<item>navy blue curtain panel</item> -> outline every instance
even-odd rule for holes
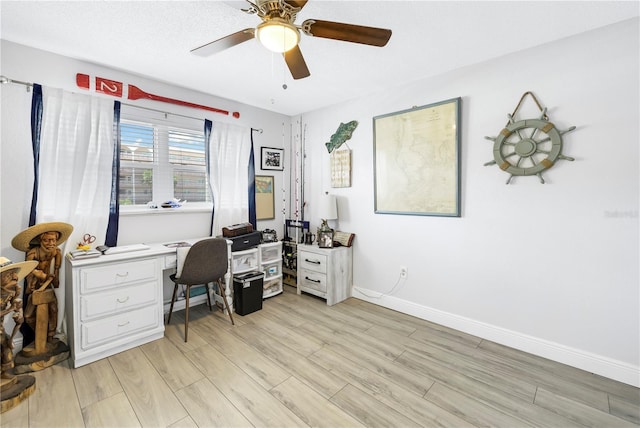
[[[249,221],[253,226],[253,230],[257,230],[256,200],[255,197],[255,173],[254,154],[253,133],[254,129],[251,129],[251,146],[248,169],[248,199]]]
[[[39,179],[39,164],[40,154],[41,132],[43,109],[43,105],[42,86],[38,84],[33,84],[33,90],[31,112],[31,131],[32,139],[33,161],[34,177],[32,197],[29,220],[29,227],[36,225],[36,213],[38,197]],[[20,331],[23,336],[23,348],[30,344],[35,340],[35,332],[24,322],[20,327]],[[28,296],[26,286],[23,286],[23,301],[27,301]]]
[[[121,103],[118,101],[114,101],[114,118],[113,129],[115,141],[114,143],[112,167],[112,177],[109,216],[105,240],[105,245],[112,247],[117,246],[118,231],[119,225],[119,196],[120,166],[120,150],[121,146],[120,129],[120,117]]]
[[[211,188],[210,173],[211,168],[210,159],[210,143],[212,128],[212,121],[205,119],[204,124],[204,131],[205,153],[205,157],[206,179],[210,194],[213,202],[212,207],[211,219],[210,224],[210,236],[213,236],[213,228],[215,208],[215,202],[213,199],[213,193]]]
[[[33,84],[33,91],[31,111],[31,127],[32,143],[33,157],[34,179],[30,212],[29,223],[29,227],[35,225],[36,221],[36,212],[38,196],[39,178],[39,160],[40,152],[41,130],[43,110],[43,105],[42,86],[38,84]]]

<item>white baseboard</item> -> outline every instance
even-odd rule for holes
[[[542,339],[485,323],[475,320],[403,300],[396,297],[384,295],[378,292],[354,286],[352,295],[356,298],[426,320],[513,348],[552,360],[640,388],[640,367]]]
[[[194,306],[207,303],[206,294],[202,294],[190,298],[190,307],[194,307]],[[174,311],[184,310],[186,306],[186,301],[183,297],[174,303]],[[224,301],[220,295],[213,292],[212,295],[212,305],[216,305],[217,302],[220,305],[224,305]],[[168,314],[170,306],[170,299],[168,302],[164,302],[163,305],[164,315]],[[234,311],[232,299],[227,297],[230,308],[232,312]],[[222,310],[225,314],[227,313],[226,309]]]
[[[207,302],[206,294],[202,294],[190,298],[190,308]],[[186,306],[186,301],[183,297],[174,303],[174,311],[184,310]],[[163,306],[164,314],[168,314],[170,306],[170,302],[164,302]]]
[[[24,338],[20,332],[20,335],[16,335],[13,339],[13,346],[12,351],[14,356],[23,349],[23,344]],[[62,341],[67,344],[68,344],[67,336],[66,335],[66,330],[63,334],[63,332],[59,332],[55,334],[55,338],[56,338]]]

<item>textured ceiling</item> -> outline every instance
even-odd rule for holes
[[[311,73],[310,77],[296,81],[292,79],[281,55],[271,53],[253,40],[206,58],[190,54],[191,49],[245,28],[255,27],[261,20],[255,15],[248,15],[231,6],[231,2],[209,1],[6,1],[0,3],[1,37],[6,40],[122,70],[288,115],[300,114],[377,91],[383,87],[395,86],[501,56],[513,52],[638,16],[640,4],[636,1],[567,1],[331,1],[311,0],[298,15],[296,23],[311,18],[388,28],[394,32],[387,46],[379,48],[301,35],[300,47]],[[18,80],[21,76],[6,76]]]

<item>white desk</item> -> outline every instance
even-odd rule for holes
[[[168,269],[176,269],[176,248],[169,248],[162,244],[149,244],[149,249],[102,256],[95,258],[80,260],[70,260],[66,258],[65,292],[66,300],[65,306],[68,323],[68,338],[74,367],[78,367],[117,353],[163,337],[164,333],[163,272]],[[225,279],[226,294],[233,311],[230,287],[232,275],[230,264]],[[191,244],[201,239],[185,240]]]

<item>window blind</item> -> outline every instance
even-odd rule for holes
[[[206,179],[205,148],[202,120],[194,119],[131,106],[123,105],[121,115],[121,142],[120,193],[119,198],[121,205],[145,205],[149,202],[160,204],[175,198],[193,203],[211,203],[211,193]]]

